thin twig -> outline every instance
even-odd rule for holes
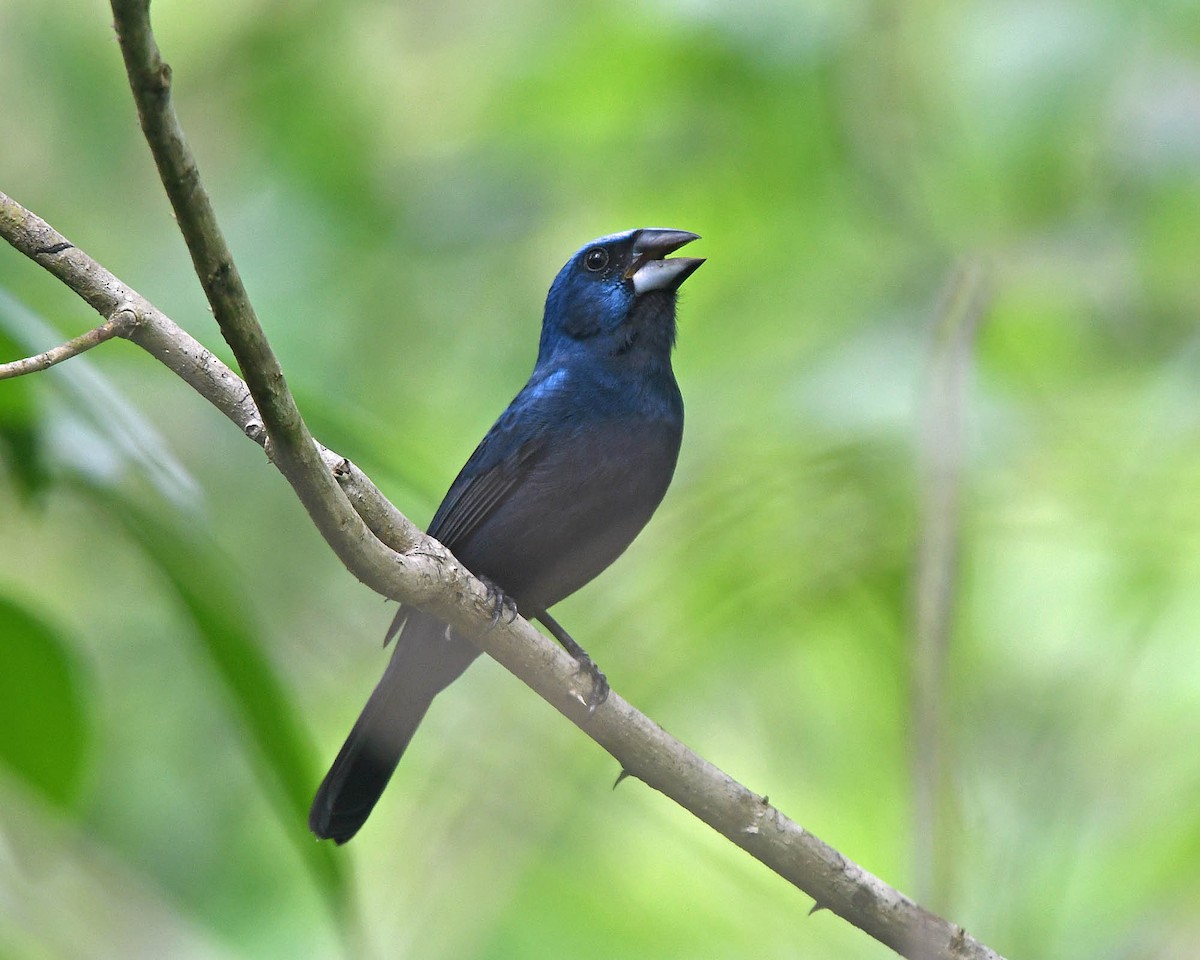
[[[121,323],[118,335],[142,347],[206,399],[260,447],[268,444],[262,419],[244,381],[221,360],[146,299],[73,244],[46,221],[0,191],[0,234],[9,244],[51,273],[104,317],[117,317],[124,311],[129,321]],[[317,444],[325,466],[353,500],[353,505],[366,524],[396,551],[408,551],[424,537],[420,530],[391,504],[348,460]]]
[[[132,325],[136,318],[131,311],[124,310],[102,324],[87,332],[37,355],[0,364],[0,380],[13,378],[45,370],[63,361],[76,356],[114,337],[123,335],[124,328]]]

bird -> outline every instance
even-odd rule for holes
[[[542,622],[592,680],[589,713],[608,695],[608,681],[582,649],[547,610],[595,578],[629,546],[662,501],[674,473],[683,435],[683,402],[672,367],[678,289],[705,259],[667,256],[700,237],[692,232],[665,228],[639,228],[598,238],[576,251],[555,277],[546,299],[536,362],[528,381],[488,431],[450,487],[427,530],[488,587],[498,606]],[[314,797],[308,825],[317,838],[347,843],[365,823],[435,696],[462,675],[480,651],[435,616],[401,605],[384,642],[395,642],[389,663]]]

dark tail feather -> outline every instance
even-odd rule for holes
[[[479,653],[472,644],[447,632],[444,624],[426,615],[412,611],[397,641],[387,668],[315,795],[309,817],[309,828],[319,839],[333,839],[340,845],[353,837],[369,816],[435,695],[456,679]]]

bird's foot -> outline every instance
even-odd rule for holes
[[[534,615],[550,632],[577,664],[576,675],[586,675],[591,681],[590,690],[586,698],[578,691],[571,691],[586,708],[589,718],[608,697],[611,688],[604,674],[596,665],[589,655],[554,618],[543,610]]]
[[[514,622],[518,614],[518,609],[516,601],[506,594],[496,583],[485,577],[478,577],[486,588],[486,599],[492,604],[491,623],[493,627],[498,624],[502,616],[506,615],[510,624]]]
[[[610,692],[610,686],[604,673],[597,667],[588,654],[580,649],[576,660],[578,665],[576,676],[587,676],[591,681],[590,690],[586,698],[576,690],[576,695],[586,708],[589,718],[598,707],[606,701]]]

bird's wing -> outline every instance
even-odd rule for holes
[[[573,419],[563,401],[570,396],[563,388],[568,381],[564,371],[536,370],[530,380],[486,434],[452,484],[426,531],[454,552],[527,478],[551,447],[551,434],[562,435],[565,422]]]
[[[472,534],[486,519],[522,482],[544,454],[547,446],[544,436],[534,436],[517,445],[501,444],[507,450],[498,456],[488,447],[499,439],[490,432],[454,482],[430,524],[428,532],[452,551]]]
[[[483,440],[455,480],[426,531],[453,552],[516,489],[544,455],[548,445],[545,435],[532,436],[514,446],[499,422]],[[399,633],[411,611],[407,606],[401,604],[383,642],[386,647]]]
[[[455,479],[426,531],[453,552],[458,549],[529,476],[546,456],[552,445],[549,424],[561,419],[563,394],[555,390],[564,380],[564,376],[542,375],[536,373],[487,433]],[[401,605],[384,640],[386,646],[399,633],[410,611]]]

